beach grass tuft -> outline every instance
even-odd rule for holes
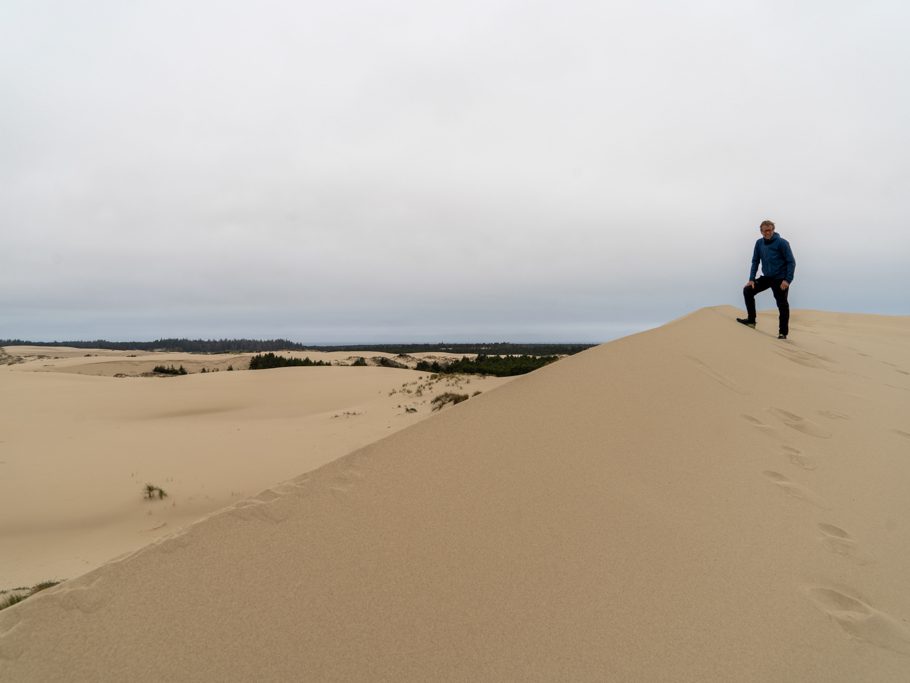
[[[150,500],[157,499],[161,500],[167,497],[168,494],[162,488],[149,483],[146,483],[144,487],[143,494],[145,498]]]

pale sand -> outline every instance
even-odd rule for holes
[[[214,369],[249,367],[249,356],[203,356],[188,354],[138,354],[135,360],[120,352],[58,348],[7,347],[8,354],[24,358],[26,362],[0,366],[0,589],[34,585],[40,581],[73,578],[125,552],[132,551],[195,520],[272,485],[315,468],[431,415],[431,398],[444,391],[485,392],[509,380],[471,377],[429,379],[429,373],[373,367],[315,367],[189,375],[180,377],[114,378],[113,374],[148,372],[157,364]],[[168,494],[167,499],[150,501],[141,498],[145,482],[162,487]],[[314,359],[343,360],[342,354],[310,354]]]
[[[775,315],[762,314],[758,332],[734,323],[734,308],[704,309],[666,326],[580,353],[451,409],[214,516],[176,535],[0,612],[0,678],[7,680],[354,680],[907,681],[910,674],[910,319],[795,311],[790,341],[774,339]]]
[[[178,367],[182,364],[189,373],[200,372],[204,367],[208,372],[246,369],[253,354],[200,354],[102,350],[55,346],[7,346],[0,349],[0,368],[8,364],[15,364],[14,370],[60,372],[104,376],[124,375],[131,377],[151,373],[155,366],[161,365]],[[419,360],[437,360],[446,361],[460,358],[464,355],[474,358],[474,354],[455,354],[442,352],[418,353],[404,357],[384,352],[357,352],[281,351],[277,355],[326,362],[335,365],[351,365],[361,356],[369,366],[378,366],[382,357],[413,369]]]

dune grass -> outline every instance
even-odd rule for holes
[[[436,396],[431,402],[434,411],[441,410],[446,405],[450,404],[454,405],[466,400],[470,397],[466,394],[459,394],[452,392],[446,392]]]
[[[51,580],[38,583],[31,587],[19,587],[7,590],[0,591],[0,610],[5,609],[22,601],[41,591],[61,583],[61,581]]]
[[[167,497],[168,494],[162,488],[149,483],[146,483],[143,489],[143,497],[150,500],[157,499],[161,500]]]

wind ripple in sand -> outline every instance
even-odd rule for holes
[[[834,589],[817,586],[811,586],[806,591],[808,596],[818,608],[829,616],[849,635],[855,639],[903,654],[910,655],[910,631],[898,621],[889,615],[876,609],[856,598]]]
[[[787,426],[793,429],[814,437],[821,438],[830,438],[831,434],[814,422],[796,414],[777,408],[770,408],[769,412],[780,420]]]
[[[693,356],[686,356],[697,365],[698,369],[719,384],[732,391],[739,394],[744,395],[748,393],[741,388],[730,378],[718,372],[701,360]]]
[[[830,364],[834,362],[830,358],[817,354],[808,351],[782,346],[775,350],[781,356],[797,364],[807,367],[831,371],[825,364]]]
[[[818,414],[824,417],[834,420],[846,420],[850,419],[850,415],[833,410],[818,410]]]
[[[792,497],[802,500],[824,509],[828,507],[826,502],[819,496],[805,487],[797,483],[790,480],[782,474],[774,471],[764,471],[762,474]]]

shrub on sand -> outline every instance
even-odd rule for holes
[[[0,610],[4,609],[24,600],[36,593],[56,585],[61,581],[43,581],[29,588],[23,587],[15,589],[12,591],[2,591],[1,593],[9,593],[7,596],[0,595]]]
[[[0,610],[4,609],[24,600],[29,597],[30,593],[13,593],[5,597],[0,598]]]
[[[150,500],[157,499],[161,500],[167,497],[167,493],[160,487],[153,485],[149,483],[146,483],[144,489],[144,497]]]
[[[445,393],[438,395],[430,401],[434,411],[439,410],[449,403],[454,405],[463,401],[468,400],[469,396],[466,394],[458,394],[451,392],[445,392]]]
[[[182,365],[176,368],[172,365],[168,366],[159,365],[154,367],[153,372],[157,374],[176,375],[184,375],[188,374],[187,370]]]

